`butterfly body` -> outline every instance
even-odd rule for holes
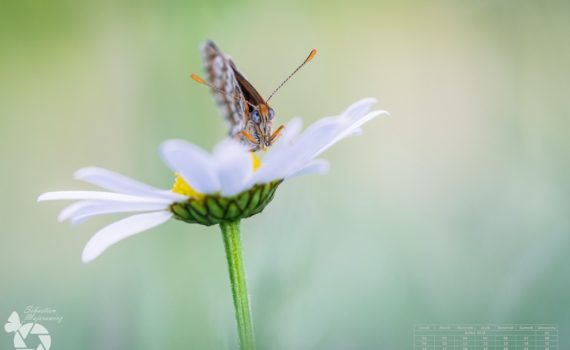
[[[237,68],[235,64],[229,56],[223,54],[212,41],[207,41],[202,48],[207,77],[212,88],[212,92],[222,115],[228,124],[230,136],[238,139],[249,146],[254,150],[262,149],[271,145],[272,129],[275,112],[251,84]]]

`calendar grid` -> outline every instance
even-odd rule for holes
[[[413,331],[413,350],[559,350],[559,333],[557,324],[416,324]]]

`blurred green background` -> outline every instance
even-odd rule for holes
[[[1,167],[0,320],[31,305],[55,308],[64,321],[60,324],[44,323],[52,335],[54,349],[235,349],[236,334],[221,237],[217,229],[172,222],[118,244],[88,266],[79,262],[82,248],[94,231],[117,218],[101,217],[75,228],[55,222],[63,203],[36,203],[36,196],[48,190],[93,188],[70,179],[74,170],[89,164],[108,168],[167,189],[174,179],[158,157],[157,146],[167,138],[184,138],[209,150],[226,132],[208,90],[187,78],[202,69],[198,45],[209,37],[231,56],[265,96],[316,46],[320,54],[272,100],[280,123],[300,114],[306,124],[340,111],[359,98],[374,95],[393,116],[369,122],[362,137],[347,140],[324,154],[333,167],[326,177],[307,177],[284,184],[264,214],[243,222],[245,257],[259,349],[411,349],[413,328],[418,323],[559,323],[561,349],[570,347],[570,181],[570,95],[570,1],[233,1],[55,1],[3,0],[0,4],[0,141]],[[1,333],[0,349],[12,349],[12,335]]]

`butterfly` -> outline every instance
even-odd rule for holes
[[[302,67],[314,58],[317,52],[314,48],[308,56],[270,95],[266,100],[261,95],[237,68],[232,59],[227,55],[223,54],[213,41],[208,41],[201,47],[205,69],[207,76],[207,81],[195,74],[190,77],[196,82],[210,87],[222,115],[228,124],[230,136],[239,140],[246,145],[253,151],[264,149],[272,145],[284,129],[283,124],[273,131],[273,123],[275,116],[275,111],[269,106],[268,102],[283,85]]]

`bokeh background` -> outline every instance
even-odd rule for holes
[[[55,222],[63,203],[36,203],[36,197],[46,190],[92,188],[71,179],[72,171],[87,165],[103,166],[160,187],[170,187],[173,176],[158,158],[157,146],[167,138],[183,138],[209,149],[226,133],[208,90],[190,81],[189,72],[202,72],[198,45],[209,37],[233,57],[254,85],[266,96],[315,46],[320,52],[272,101],[280,123],[300,114],[307,123],[339,112],[358,98],[374,95],[392,116],[368,123],[363,136],[346,141],[324,154],[332,163],[332,172],[326,177],[307,177],[284,184],[264,214],[243,222],[245,256],[259,349],[411,349],[413,327],[417,323],[559,323],[561,350],[570,345],[570,140],[568,134],[570,127],[570,3],[566,1],[244,1],[71,1],[3,0],[0,4],[0,153],[1,157],[0,248],[0,320],[31,305],[55,308],[64,321],[60,324],[45,324],[52,334],[53,349],[236,349],[236,333],[221,236],[217,229],[172,222],[118,244],[88,266],[80,262],[81,249],[94,231],[117,218],[96,218],[77,228]],[[1,333],[0,348],[11,349],[13,336]]]

